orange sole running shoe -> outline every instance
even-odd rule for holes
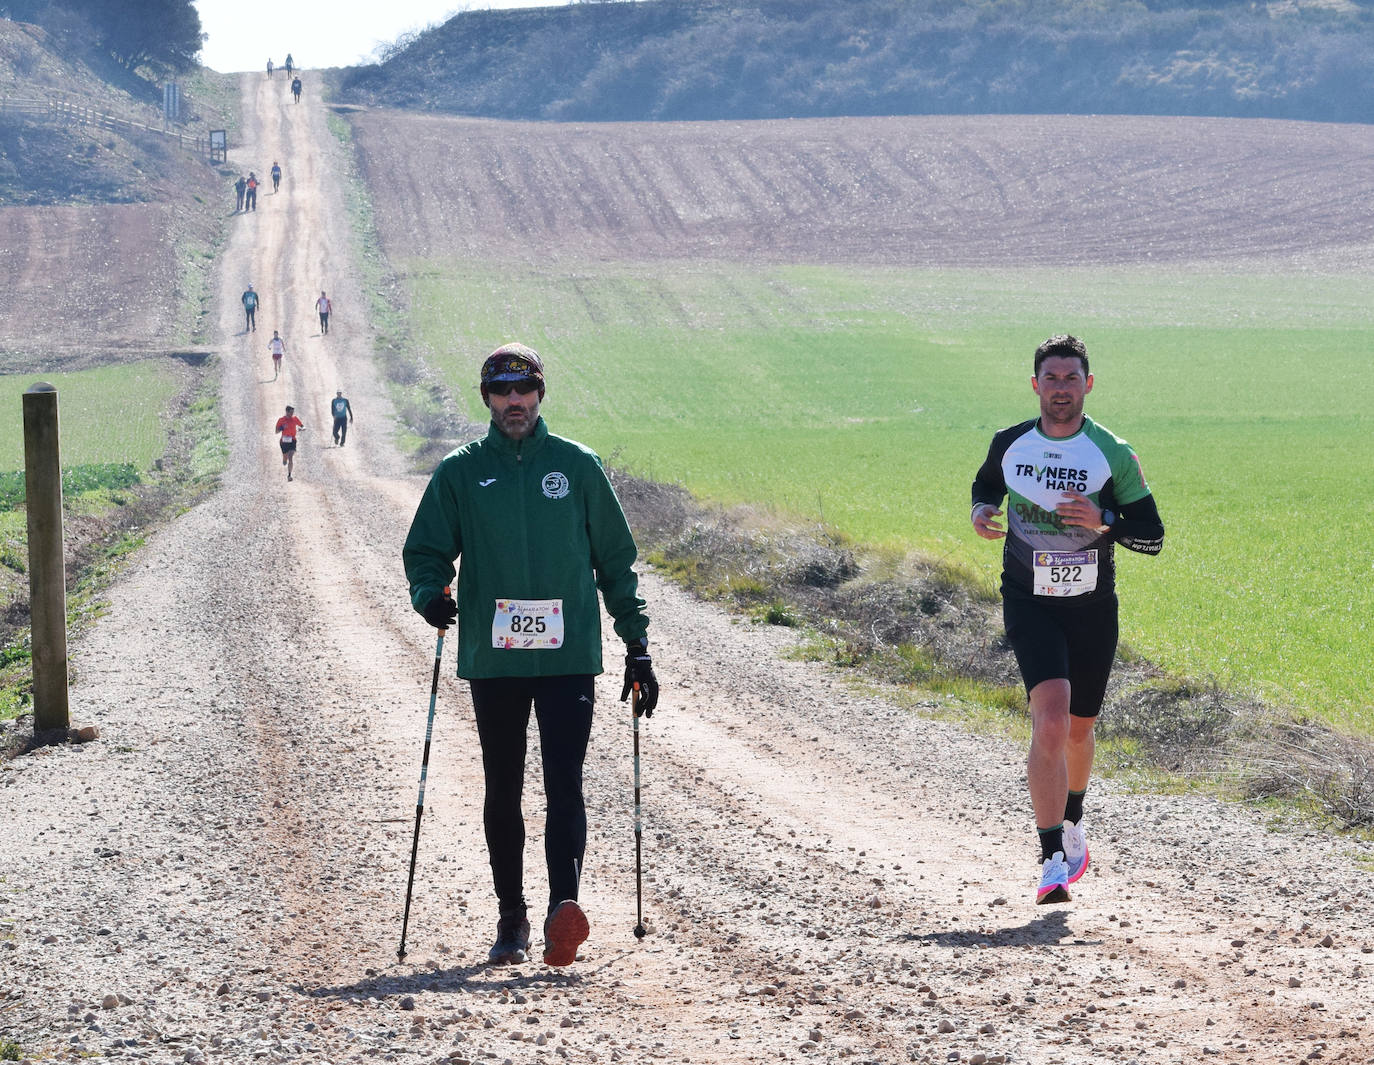
[[[578,948],[589,936],[589,920],[575,900],[565,900],[556,906],[545,922],[544,934],[545,938],[544,963],[551,966],[567,966],[575,960]]]

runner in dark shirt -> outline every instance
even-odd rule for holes
[[[1116,652],[1118,624],[1113,545],[1152,556],[1162,548],[1164,529],[1138,460],[1131,447],[1083,414],[1083,401],[1093,384],[1085,345],[1076,337],[1060,335],[1047,339],[1035,352],[1032,386],[1039,398],[1040,416],[997,433],[973,483],[971,522],[979,537],[1004,540],[1002,590],[1006,636],[1015,653],[1029,700],[1032,729],[1027,775],[1041,848],[1041,876],[1037,903],[1069,902],[1068,886],[1080,878],[1090,861],[1082,810],[1094,756],[1094,728]]]

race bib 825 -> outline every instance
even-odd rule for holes
[[[495,604],[492,632],[492,647],[498,649],[543,649],[562,647],[564,640],[564,626],[561,599],[538,600],[498,599]]]

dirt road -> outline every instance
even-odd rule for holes
[[[245,146],[237,162],[263,176],[278,159],[286,180],[234,225],[218,280],[225,419],[232,455],[222,491],[159,533],[112,594],[109,614],[73,651],[75,716],[100,724],[98,743],[40,750],[0,767],[0,1034],[36,1061],[105,1056],[155,1061],[752,1062],[1187,1062],[1374,1061],[1368,977],[1374,940],[1369,881],[1345,845],[1311,831],[1272,831],[1250,813],[1204,800],[1127,794],[1099,785],[1089,799],[1094,863],[1067,907],[1034,906],[1035,853],[1019,751],[855,694],[822,669],[784,658],[791,633],[742,624],[645,575],[664,701],[644,734],[647,939],[635,941],[629,730],[614,677],[602,678],[587,779],[592,825],[584,899],[594,926],[581,960],[568,970],[484,965],[495,917],[480,829],[480,778],[468,696],[445,664],[406,964],[395,961],[434,635],[407,603],[398,550],[423,480],[402,472],[376,373],[336,175],[340,156],[312,80],[297,106],[281,80],[244,76]],[[271,426],[289,401],[307,424],[293,482],[286,483]],[[534,898],[543,890],[538,779],[530,776],[528,885]],[[358,415],[346,448],[329,445],[327,400],[342,387]],[[250,280],[263,296],[257,333],[244,333],[239,294]],[[284,376],[274,382],[266,344],[274,327],[287,339]],[[312,302],[324,288],[335,301],[331,335],[320,337]],[[545,410],[557,430],[556,387]]]

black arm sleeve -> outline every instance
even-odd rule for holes
[[[1112,536],[1123,548],[1143,554],[1157,555],[1162,549],[1165,530],[1152,493],[1139,500],[1119,507],[1116,520],[1111,527]]]
[[[1007,493],[1007,488],[1001,465],[1001,460],[1009,445],[1010,439],[1003,439],[1009,435],[1005,432],[997,434],[994,438],[985,461],[976,473],[971,492],[971,509],[987,503],[999,508]]]

